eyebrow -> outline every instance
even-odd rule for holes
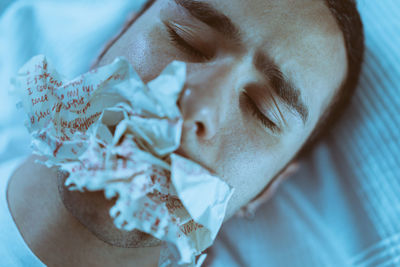
[[[254,58],[254,64],[257,70],[261,72],[266,79],[270,81],[270,85],[279,98],[283,100],[288,105],[290,109],[296,112],[301,118],[304,124],[306,123],[309,113],[309,109],[304,103],[301,98],[301,91],[293,86],[293,85],[282,72],[277,64],[276,64],[268,57],[265,54],[257,52]],[[176,4],[184,8],[194,17],[213,28],[227,38],[235,42],[235,44],[242,44],[241,35],[239,30],[231,20],[231,19],[210,5],[210,4],[194,0],[174,0]]]
[[[184,8],[194,17],[213,28],[220,33],[226,37],[238,43],[241,39],[240,32],[239,30],[231,20],[231,19],[210,5],[210,4],[194,0],[174,0],[176,4]]]
[[[263,53],[257,52],[254,58],[254,65],[263,75],[269,81],[269,85],[273,88],[272,89],[278,96],[281,99],[288,105],[290,109],[296,112],[301,118],[304,125],[308,119],[309,114],[309,110],[303,101],[301,97],[301,91],[292,84],[282,72],[278,65],[275,63]]]

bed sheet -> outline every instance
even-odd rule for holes
[[[400,51],[398,45],[400,41],[400,2],[396,0],[359,0],[358,5],[365,26],[366,44],[365,62],[358,90],[341,123],[332,131],[309,157],[303,160],[300,172],[281,186],[276,195],[270,202],[261,207],[254,220],[234,219],[224,225],[214,247],[214,252],[217,256],[211,266],[221,266],[229,262],[229,266],[369,266],[400,266],[400,94]]]
[[[47,0],[23,1],[1,0],[0,5],[0,162],[30,153],[29,137],[23,123],[25,118],[21,110],[17,110],[15,106],[17,99],[9,94],[10,80],[17,72],[19,68],[33,56],[39,54],[45,54],[55,65],[60,72],[71,78],[87,71],[107,41],[115,35],[132,12],[138,9],[144,1],[140,0],[133,1],[125,0]]]
[[[396,46],[400,41],[400,21],[397,17],[400,12],[398,0],[359,0],[359,6],[366,29],[366,60],[359,89],[344,119],[325,139],[310,157],[303,160],[300,172],[279,189],[276,196],[258,211],[254,220],[232,219],[223,228],[210,252],[209,265],[214,266],[400,266],[400,147],[400,89],[400,52]],[[29,154],[29,137],[23,125],[24,115],[15,108],[16,99],[8,94],[9,81],[21,65],[34,55],[42,53],[47,55],[60,71],[71,77],[86,71],[105,43],[116,33],[130,13],[144,1],[114,0],[57,0],[15,1],[5,0],[0,5],[0,163]]]

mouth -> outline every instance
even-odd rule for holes
[[[193,160],[188,156],[188,152],[187,154],[186,151],[180,146],[178,149],[173,152],[173,153],[181,156],[188,159]]]
[[[221,179],[205,163],[210,162],[215,165],[200,149],[184,149],[191,147],[183,145],[171,154],[179,144],[181,122],[180,115],[174,107],[178,91],[182,87],[185,76],[186,65],[182,62],[173,62],[152,82],[153,88],[142,86],[137,90],[138,97],[131,97],[132,88],[126,85],[128,81],[140,85],[144,85],[139,77],[127,75],[134,72],[126,59],[117,58],[114,62],[95,71],[80,76],[98,91],[91,93],[87,100],[93,108],[84,116],[80,114],[77,118],[80,134],[69,133],[60,121],[70,121],[71,111],[61,113],[64,117],[53,111],[46,121],[32,121],[29,130],[35,142],[37,153],[48,157],[47,165],[58,167],[69,176],[59,173],[59,188],[62,189],[61,197],[69,197],[77,206],[82,207],[82,216],[88,215],[100,222],[107,221],[120,230],[129,231],[138,230],[170,244],[175,247],[169,252],[178,251],[181,263],[191,263],[194,257],[211,245],[222,223],[228,202],[233,194],[233,188]],[[31,97],[26,95],[26,81],[35,73],[44,73],[48,63],[44,56],[37,56],[27,63],[28,68],[38,64],[42,67],[27,74],[18,76],[20,94],[30,101]],[[108,95],[112,93],[116,96],[109,101],[104,101],[95,94]],[[53,95],[51,101],[55,106],[59,104],[59,95]],[[62,133],[66,135],[71,142],[66,142],[59,135],[59,124]],[[156,119],[146,113],[157,109]],[[123,235],[121,244],[126,245],[127,236]],[[99,206],[105,207],[101,216],[98,211]],[[111,81],[102,79],[101,77],[115,77]],[[164,96],[158,97],[160,92],[170,92]],[[170,155],[171,161],[165,160],[165,155]],[[114,87],[114,83],[120,85],[117,91]],[[85,117],[90,115],[91,119],[88,123]],[[80,194],[86,191],[94,192],[91,194]],[[182,202],[176,204],[175,197]],[[29,106],[32,112],[37,111]],[[165,83],[166,78],[171,82]]]
[[[215,176],[219,176],[216,171],[203,162],[199,160],[196,159],[183,149],[181,145],[178,149],[173,152],[173,154],[176,154],[185,158],[193,162],[198,164],[208,171],[211,174]]]

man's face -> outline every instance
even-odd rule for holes
[[[236,189],[226,213],[228,218],[260,192],[283,167],[289,162],[309,136],[323,112],[341,85],[347,70],[346,54],[342,35],[332,15],[322,0],[228,0],[157,0],[108,51],[99,64],[109,64],[116,56],[125,56],[131,63],[146,83],[154,78],[174,59],[187,62],[187,81],[179,103],[184,119],[182,142],[178,152],[212,170]]]

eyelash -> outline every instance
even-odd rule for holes
[[[192,46],[187,42],[172,29],[171,26],[167,25],[167,30],[169,37],[171,43],[178,47],[184,52],[192,57],[193,57],[201,61],[207,61],[211,59],[211,58]]]
[[[259,119],[264,126],[268,128],[273,132],[275,133],[279,133],[280,132],[280,128],[273,122],[260,111],[254,102],[249,95],[245,92],[242,94],[244,94],[247,108],[251,111],[252,115]]]
[[[181,37],[167,24],[167,30],[169,37],[171,43],[178,47],[183,51],[191,56],[196,58],[202,61],[207,61],[212,58],[205,55],[197,49],[192,46]],[[251,112],[253,116],[260,120],[263,125],[268,128],[275,133],[280,133],[280,128],[263,114],[260,111],[251,98],[247,93],[243,93],[246,99],[246,105]]]

